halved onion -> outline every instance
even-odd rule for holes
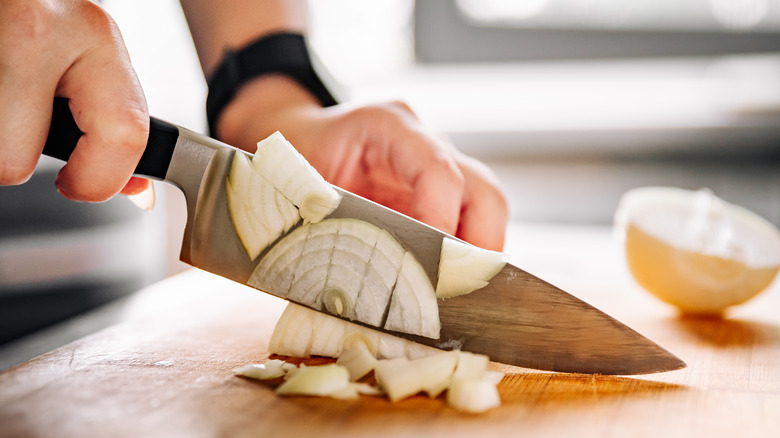
[[[436,300],[430,280],[415,257],[404,249],[390,234],[367,222],[351,219],[327,219],[315,224],[306,224],[282,239],[268,251],[249,278],[248,284],[276,295],[351,320],[355,320],[375,326],[383,325],[386,329],[438,338],[440,325]]]
[[[717,314],[729,307],[746,301],[767,288],[780,270],[780,233],[775,226],[752,212],[721,200],[708,190],[692,191],[669,187],[644,187],[629,191],[621,199],[615,218],[615,226],[624,238],[625,255],[630,272],[640,285],[660,299],[676,306],[683,312]]]

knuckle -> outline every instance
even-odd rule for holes
[[[509,203],[508,198],[498,178],[489,166],[475,158],[463,155],[463,164],[468,172],[474,175],[474,179],[478,181],[484,192],[492,201],[494,205],[506,212],[509,210]]]
[[[493,204],[496,212],[496,215],[500,215],[500,217],[504,218],[504,221],[508,220],[509,212],[509,203],[506,195],[504,191],[499,188],[495,186],[490,186],[492,190],[489,191],[490,195],[493,200]]]
[[[41,2],[24,0],[10,0],[6,3],[4,0],[0,22],[0,35],[2,35],[4,41],[26,42],[33,41],[39,41],[46,38],[51,34],[56,18],[55,12]]]
[[[356,108],[352,112],[353,116],[360,119],[370,120],[375,123],[395,125],[408,125],[410,116],[415,117],[409,106],[402,102],[394,102],[372,103]]]
[[[139,156],[144,151],[149,135],[149,118],[143,112],[139,111],[127,110],[113,117],[101,125],[101,135],[99,136],[102,141],[111,146],[116,153],[125,156]]]
[[[78,12],[80,19],[84,21],[90,30],[96,35],[111,36],[115,34],[117,27],[114,21],[108,13],[97,3],[90,1],[83,1],[79,3]]]
[[[401,100],[392,100],[386,104],[390,107],[408,114],[413,115],[415,114],[413,110],[410,105],[406,102]]]
[[[428,165],[429,172],[435,174],[453,189],[463,190],[466,183],[466,178],[452,158],[440,151],[435,151]]]

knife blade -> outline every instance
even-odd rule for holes
[[[669,352],[613,318],[564,291],[508,263],[484,288],[466,295],[438,301],[442,335],[435,339],[390,331],[372,326],[368,327],[438,348],[464,350],[488,355],[491,360],[512,365],[549,371],[629,375],[669,371],[684,367],[685,363]],[[136,175],[172,183],[184,192],[187,211],[187,220],[183,236],[180,259],[188,264],[245,285],[264,252],[254,262],[247,256],[233,226],[226,200],[226,178],[235,154],[245,152],[206,136],[152,117],[149,141],[136,170]],[[334,186],[342,196],[342,201],[330,217],[361,219],[386,230],[417,258],[435,286],[437,280],[439,256],[443,239],[453,237],[416,220]],[[67,161],[81,135],[65,99],[56,98],[54,104],[51,126],[43,154]]]

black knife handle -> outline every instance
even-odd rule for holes
[[[134,175],[161,180],[165,178],[179,134],[178,128],[173,124],[151,117],[149,138],[144,152],[135,170]],[[55,98],[50,128],[43,153],[52,157],[67,161],[83,133],[76,124],[68,105],[68,100],[64,98]]]

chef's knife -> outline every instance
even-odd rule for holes
[[[441,337],[434,339],[394,332],[389,333],[439,348],[458,349],[485,354],[495,361],[518,366],[552,371],[627,375],[668,371],[685,367],[684,362],[659,346],[611,317],[560,289],[508,263],[484,288],[466,295],[438,301],[441,323]],[[208,137],[152,117],[148,145],[136,169],[136,174],[174,184],[184,192],[188,213],[181,251],[181,260],[194,266],[245,285],[258,260],[250,260],[238,239],[227,208],[225,182],[234,154],[244,152]],[[421,262],[433,284],[437,281],[439,256],[443,238],[450,236],[420,222],[336,187],[343,198],[339,206],[329,217],[360,218],[388,231]],[[54,104],[53,116],[44,154],[67,161],[82,133],[75,124],[66,99],[56,98]]]

